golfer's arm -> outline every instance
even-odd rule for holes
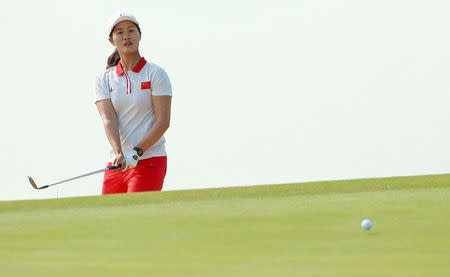
[[[161,138],[165,132],[169,128],[170,122],[171,106],[171,102],[172,96],[152,96],[152,102],[153,108],[155,115],[155,121],[151,128],[140,142],[135,147],[141,148],[144,152],[157,142]]]
[[[118,121],[116,113],[110,99],[102,100],[96,102],[97,108],[99,112],[102,119],[106,135],[114,152],[117,154],[122,153],[122,150],[120,142],[120,138]]]

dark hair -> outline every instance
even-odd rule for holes
[[[118,51],[117,48],[116,48],[112,54],[108,57],[107,61],[107,65],[106,69],[117,65],[120,59],[120,56]],[[134,23],[138,30],[139,34],[141,34],[141,31],[138,25]],[[112,38],[112,33],[114,29],[113,29],[109,35],[109,38]]]

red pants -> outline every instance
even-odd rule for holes
[[[167,159],[166,155],[161,157],[156,157],[140,160],[135,168],[129,169],[123,172],[120,170],[114,170],[106,171],[104,176],[102,194],[123,193],[150,191],[161,191],[166,173],[167,165]],[[111,166],[110,162],[107,167]]]

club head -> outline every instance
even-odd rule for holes
[[[35,183],[33,179],[29,176],[28,177],[30,184],[34,187],[32,188],[38,189],[38,188]]]
[[[33,177],[28,176],[29,181],[30,183],[33,187],[34,188],[38,190],[43,189],[48,187],[48,185],[46,186],[41,187],[37,187],[37,186],[33,179],[31,178]]]

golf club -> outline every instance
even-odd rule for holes
[[[103,172],[105,171],[117,169],[121,167],[121,165],[117,165],[119,166],[112,166],[95,171],[91,172],[78,176],[67,179],[60,181],[47,185],[40,187],[38,187],[32,177],[28,176],[29,181],[33,187],[34,188],[38,190],[43,189],[59,184],[73,180],[87,176]]]

